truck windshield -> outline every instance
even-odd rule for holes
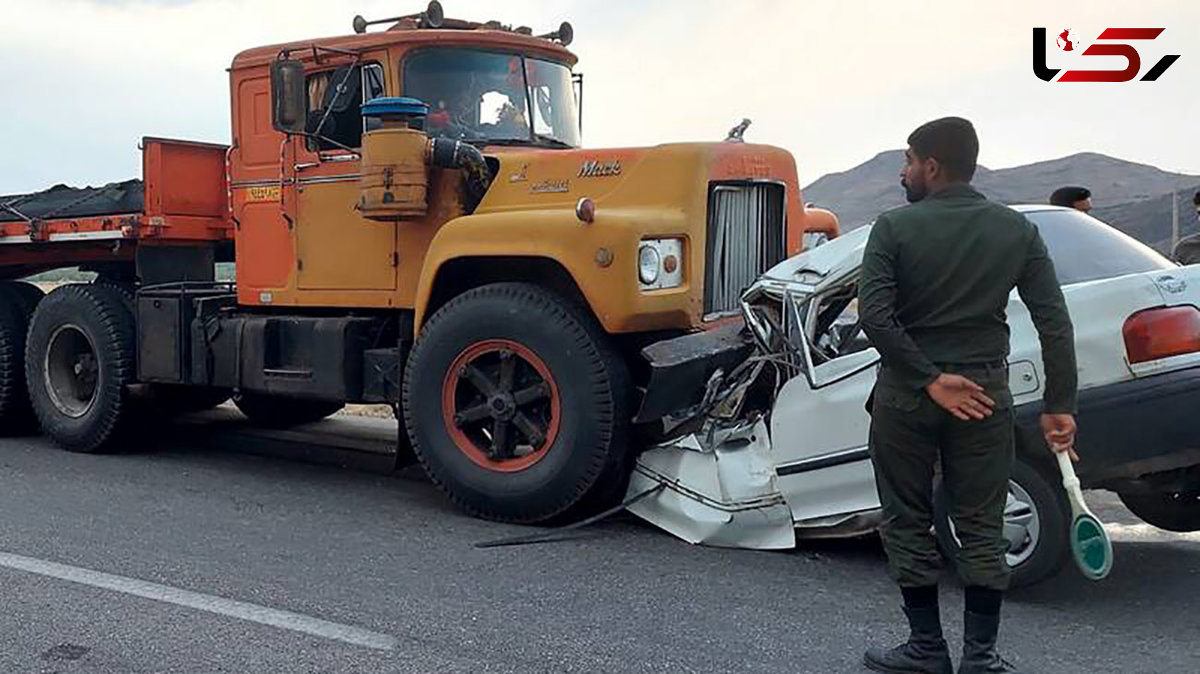
[[[571,147],[578,147],[580,142],[577,110],[570,69],[563,64],[516,55],[459,48],[436,47],[420,50],[408,56],[403,65],[404,95],[422,100],[431,106],[425,129],[432,136],[476,141]]]

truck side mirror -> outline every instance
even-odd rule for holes
[[[277,60],[271,63],[270,71],[272,106],[272,125],[275,130],[290,134],[299,134],[305,131],[307,104],[304,67],[301,62],[292,60]]]

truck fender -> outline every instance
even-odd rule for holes
[[[638,235],[632,227],[583,225],[572,214],[553,211],[536,211],[519,213],[489,213],[461,217],[442,226],[429,245],[418,283],[414,304],[414,330],[417,335],[428,316],[439,273],[448,263],[465,258],[539,258],[557,263],[568,274],[584,300],[607,331],[606,316],[616,312],[624,292],[637,281],[633,260],[620,260],[621,250],[636,250]],[[522,280],[521,270],[514,270],[513,279],[490,279],[483,281]]]

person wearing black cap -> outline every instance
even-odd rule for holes
[[[1177,243],[1172,253],[1174,260],[1179,263],[1185,265],[1200,264],[1200,233],[1196,233],[1184,238]],[[1193,206],[1195,210],[1198,225],[1200,225],[1200,191],[1197,191],[1193,199]]]
[[[1082,212],[1087,213],[1092,209],[1091,192],[1087,188],[1076,186],[1065,186],[1054,191],[1050,198],[1051,205],[1073,208]]]

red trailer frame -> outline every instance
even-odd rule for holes
[[[142,211],[89,217],[39,219],[0,223],[0,278],[15,278],[66,265],[133,261],[136,247],[140,245],[177,245],[214,243],[233,240],[233,224],[230,216],[228,182],[228,146],[215,144],[147,137],[141,143],[143,156],[144,205]]]

